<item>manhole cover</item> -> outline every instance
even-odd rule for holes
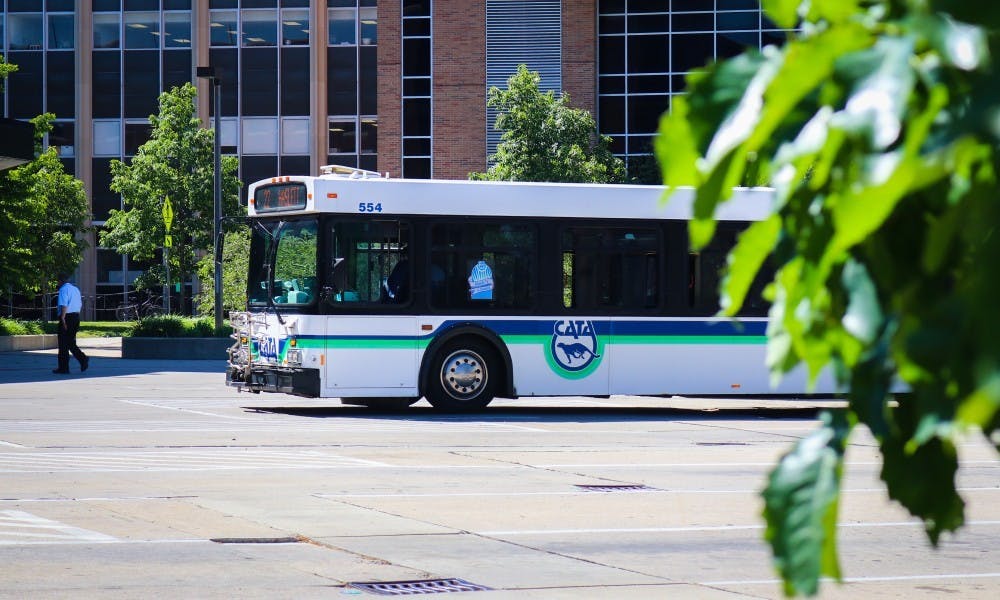
[[[619,485],[585,485],[579,484],[574,486],[586,492],[637,492],[660,491],[654,488],[644,485],[629,484]]]
[[[347,586],[377,595],[410,595],[455,592],[486,591],[491,590],[491,588],[456,578],[443,579],[421,580],[387,582],[350,582]]]

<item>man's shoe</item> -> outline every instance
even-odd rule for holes
[[[68,374],[71,372],[68,370],[55,369],[51,371],[54,374]]]
[[[82,361],[80,363],[81,368],[81,372],[86,372],[89,366],[89,357],[84,357]]]

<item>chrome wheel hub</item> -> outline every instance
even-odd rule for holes
[[[442,365],[441,376],[441,382],[444,389],[450,396],[458,400],[470,400],[478,395],[486,384],[488,376],[485,364],[481,356],[474,352],[467,350],[460,350],[449,355]]]

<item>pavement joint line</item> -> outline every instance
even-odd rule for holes
[[[467,492],[445,493],[391,493],[379,494],[375,493],[361,494],[313,494],[314,497],[327,499],[346,498],[439,498],[462,497],[519,497],[542,496],[591,496],[598,497],[605,494],[599,492],[567,490],[563,491],[516,492]],[[658,488],[654,489],[632,490],[616,493],[635,494],[756,494],[760,492],[760,488],[744,489],[719,490],[682,489]],[[843,488],[842,493],[885,493],[885,488]],[[1000,491],[1000,487],[960,487],[955,490],[959,492]]]
[[[687,533],[748,530],[764,530],[766,525],[721,525],[719,526],[695,526],[648,528],[561,529],[541,530],[476,531],[471,533],[486,536],[556,535],[577,534],[639,533]],[[916,521],[904,521],[900,522],[839,523],[837,528],[852,528],[856,529],[890,527],[922,527],[923,523]],[[1000,525],[1000,521],[969,521],[964,524],[968,527],[975,526],[989,526]]]
[[[920,575],[880,576],[866,576],[844,577],[841,583],[867,583],[940,580],[986,578],[1000,578],[1000,571],[990,573],[951,573]],[[697,585],[711,586],[760,585],[773,585],[783,583],[778,579],[758,579],[756,580],[738,580],[697,582]],[[837,580],[825,577],[820,580],[825,583],[837,583]]]
[[[181,495],[177,496],[157,496],[143,497],[139,496],[117,497],[93,497],[71,498],[44,497],[42,498],[0,498],[0,502],[31,503],[36,503],[49,502],[53,503],[60,502],[96,502],[119,501],[147,501],[158,500],[167,501],[171,500],[194,499],[199,498],[199,496],[189,495]]]

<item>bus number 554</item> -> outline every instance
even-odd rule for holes
[[[358,204],[358,208],[359,212],[364,213],[369,212],[367,213],[375,212],[382,213],[382,207],[381,203],[374,203],[370,202],[364,203],[363,202]]]

